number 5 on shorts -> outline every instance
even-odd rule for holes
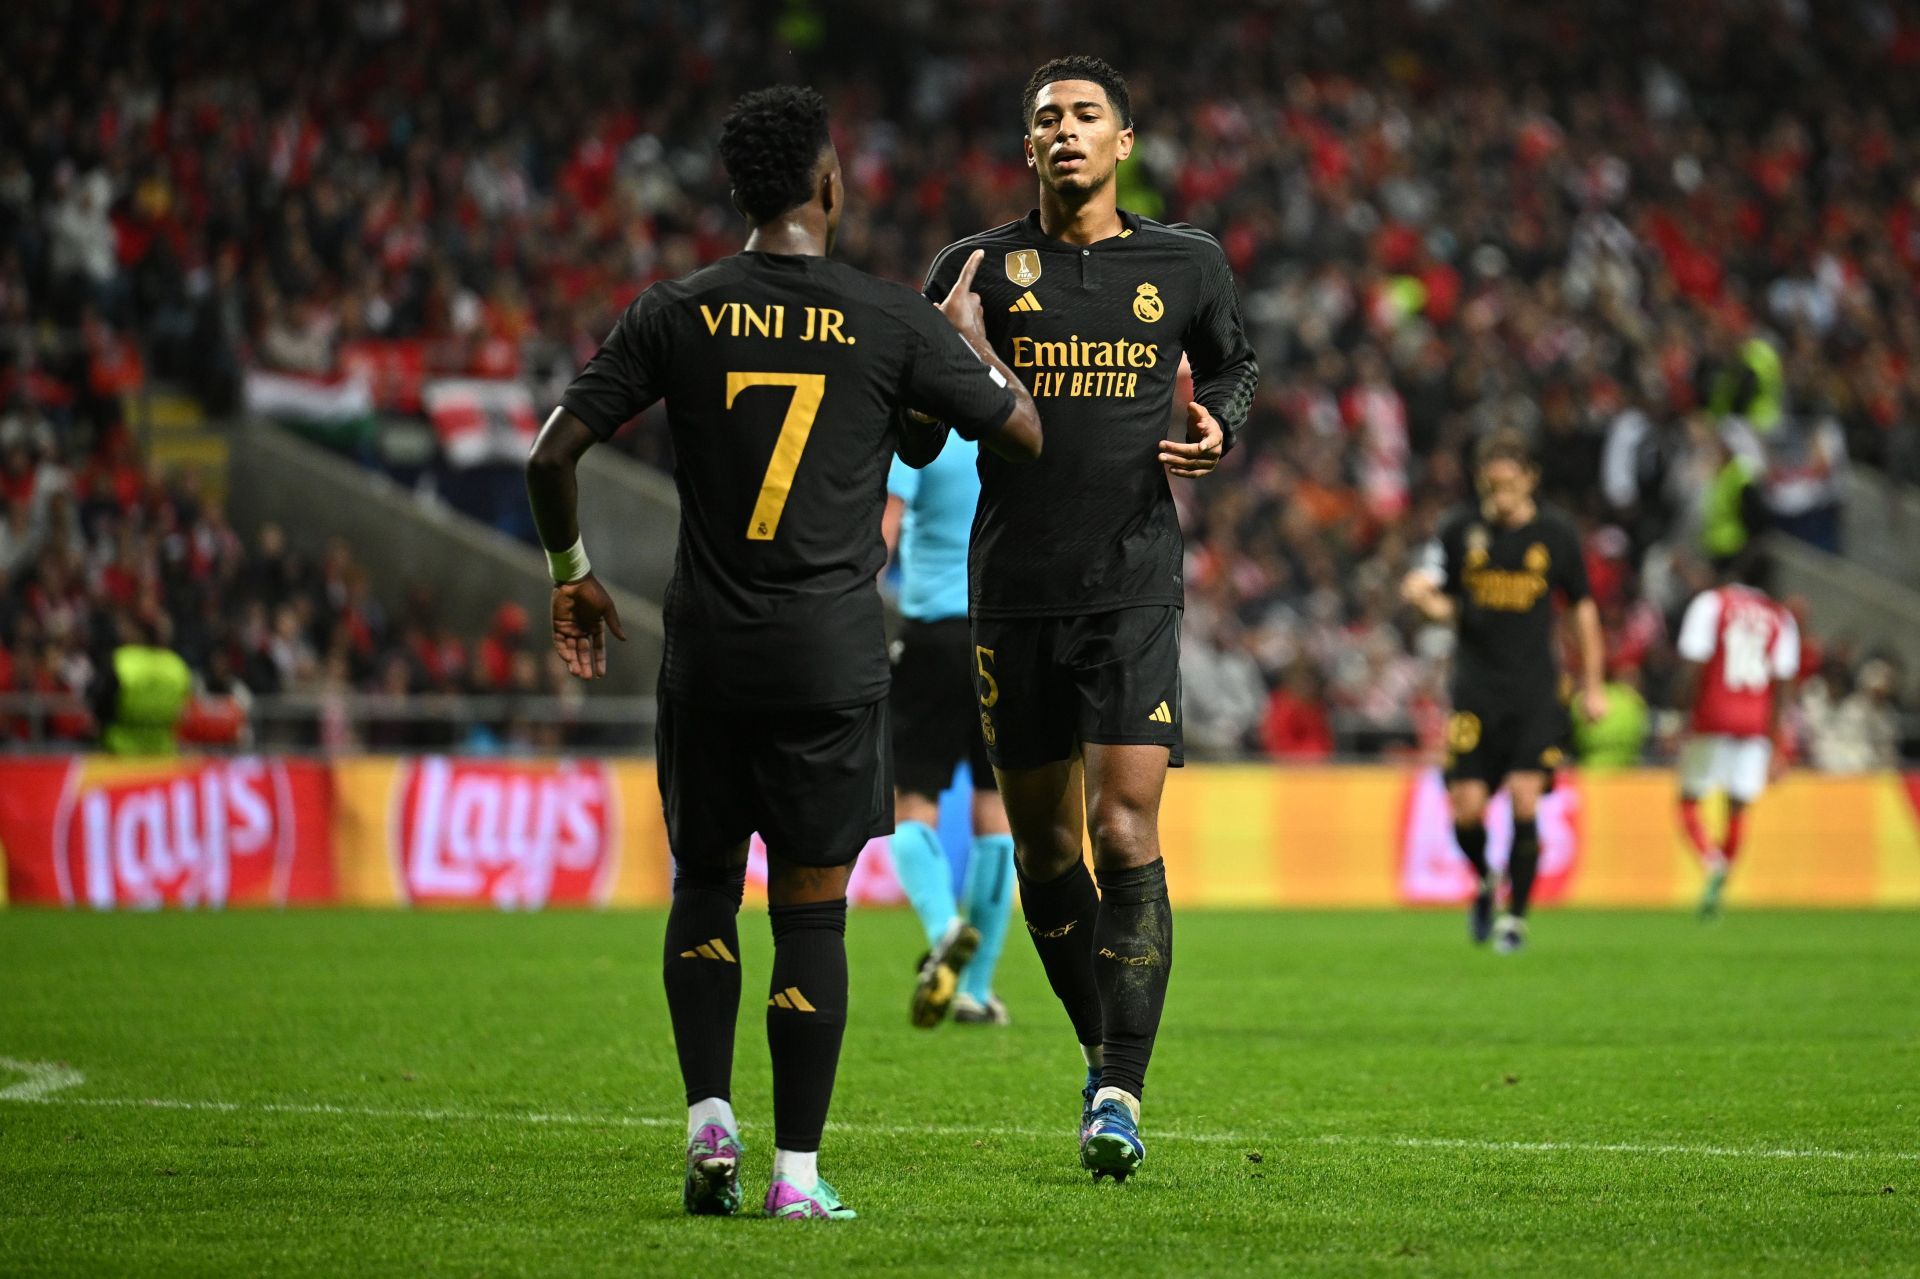
[[[991,708],[996,705],[999,698],[999,689],[995,679],[988,668],[988,663],[994,658],[994,651],[981,646],[976,646],[976,663],[981,682],[980,705],[984,708]]]
[[[745,535],[750,540],[773,540],[824,395],[825,374],[751,372],[730,372],[727,378],[726,407],[730,410],[741,391],[760,386],[792,387],[793,393]]]

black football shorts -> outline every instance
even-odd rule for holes
[[[752,832],[759,831],[771,853],[789,862],[820,867],[851,864],[867,841],[893,831],[892,760],[887,702],[882,701],[852,708],[740,711],[694,705],[662,695],[655,735],[658,776],[671,852],[681,864],[725,864]]]
[[[1458,700],[1446,726],[1444,773],[1447,781],[1479,780],[1495,791],[1515,772],[1537,771],[1545,773],[1550,789],[1555,771],[1564,763],[1571,730],[1567,710],[1558,700],[1549,695],[1527,700]]]
[[[974,662],[969,620],[960,617],[930,621],[906,620],[896,644],[891,699],[895,784],[903,792],[936,798],[950,785],[959,761],[968,760],[975,790],[993,790],[995,783],[985,746],[969,673]]]
[[[988,754],[995,766],[1007,769],[1031,768],[1072,758],[1082,743],[1162,745],[1168,748],[1173,767],[1184,763],[1180,711],[1180,635],[1182,609],[1168,604],[1124,608],[1091,615],[1025,618],[976,618],[973,622],[973,677],[977,711]]]

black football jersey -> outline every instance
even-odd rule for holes
[[[742,252],[675,281],[656,283],[629,306],[597,354],[568,388],[561,403],[603,439],[657,400],[664,399],[675,451],[680,522],[676,564],[664,604],[666,640],[660,687],[683,700],[738,707],[833,707],[857,705],[885,697],[890,677],[876,577],[887,558],[879,527],[900,409],[911,408],[938,417],[968,439],[999,427],[1014,410],[1014,394],[921,295],[824,258]]]
[[[1184,439],[1184,423],[1173,422],[1172,403],[1183,352],[1193,367],[1195,396],[1221,424],[1230,445],[1249,414],[1259,371],[1243,326],[1231,271],[1216,240],[1200,231],[1122,213],[1122,233],[1086,247],[1047,238],[1037,214],[954,243],[935,258],[924,288],[929,298],[944,298],[973,249],[986,250],[973,286],[983,302],[987,332],[1000,358],[1029,386],[1045,430],[1044,452],[1035,464],[1011,464],[982,450],[979,466],[982,491],[971,536],[970,609],[980,617],[1081,615],[1141,604],[1183,605],[1182,539],[1167,475],[1157,458],[1161,439]]]
[[[1510,704],[1557,696],[1558,673],[1553,632],[1555,594],[1570,604],[1589,597],[1589,583],[1578,533],[1569,518],[1542,504],[1531,521],[1515,529],[1487,521],[1476,506],[1449,513],[1428,552],[1426,568],[1441,578],[1443,589],[1457,601],[1458,641],[1453,674],[1455,704]]]

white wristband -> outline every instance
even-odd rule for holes
[[[583,538],[578,538],[572,546],[561,552],[545,551],[550,573],[556,585],[575,582],[587,576],[591,570],[588,558],[584,549]]]

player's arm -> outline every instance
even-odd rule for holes
[[[1670,684],[1672,709],[1685,713],[1691,711],[1698,698],[1704,669],[1704,663],[1682,659],[1677,664]]]
[[[1013,462],[1027,462],[1039,458],[1044,440],[1040,417],[1027,388],[993,349],[986,335],[980,299],[971,286],[984,252],[976,249],[968,258],[938,309],[946,323],[929,322],[922,313],[910,313],[922,348],[909,365],[905,401],[912,409]]]
[[[1673,685],[1672,698],[1674,710],[1690,711],[1698,698],[1705,666],[1713,657],[1718,641],[1720,596],[1710,589],[1699,594],[1690,602],[1683,616],[1675,644],[1676,654],[1680,660]]]
[[[555,584],[550,602],[554,648],[572,674],[586,680],[606,674],[606,629],[624,642],[625,634],[610,595],[592,574],[579,531],[577,513],[577,463],[597,438],[591,427],[564,407],[556,409],[540,432],[528,459],[526,483],[534,520]]]
[[[1188,410],[1187,441],[1161,441],[1159,459],[1174,477],[1195,478],[1208,474],[1233,446],[1250,413],[1259,375],[1257,360],[1243,323],[1232,273],[1219,246],[1209,241],[1202,245],[1201,298],[1181,341],[1193,373],[1194,395]]]
[[[905,501],[897,496],[889,494],[882,515],[882,537],[890,560],[896,552],[899,544],[900,533],[906,507]]]
[[[1605,689],[1605,642],[1598,607],[1592,595],[1579,536],[1571,525],[1565,525],[1555,539],[1559,544],[1553,551],[1553,573],[1564,596],[1571,603],[1580,667],[1579,671],[1581,708],[1589,722],[1597,722],[1605,716],[1607,704]]]
[[[1401,598],[1430,622],[1443,625],[1450,624],[1455,620],[1457,609],[1450,588],[1451,576],[1448,540],[1444,532],[1430,541],[1420,553],[1415,564],[1404,577],[1401,586]]]
[[[916,470],[929,466],[943,450],[949,431],[945,423],[931,416],[903,407],[896,412],[894,428],[897,460]]]
[[[629,307],[587,367],[578,374],[536,438],[528,459],[526,482],[534,521],[555,584],[550,603],[554,648],[574,676],[588,680],[606,674],[606,630],[624,642],[626,638],[611,597],[591,571],[578,526],[577,464],[593,443],[610,437],[620,426],[660,398],[654,370],[663,366],[648,308],[649,294]]]
[[[1605,653],[1604,634],[1596,602],[1590,596],[1576,601],[1574,609],[1577,642],[1581,664],[1582,711],[1590,723],[1605,717],[1607,703],[1605,688]]]
[[[920,478],[917,469],[908,469],[912,464],[902,457],[896,459],[889,471],[887,486],[887,499],[883,509],[881,531],[890,562],[897,551],[905,514],[918,491]]]

